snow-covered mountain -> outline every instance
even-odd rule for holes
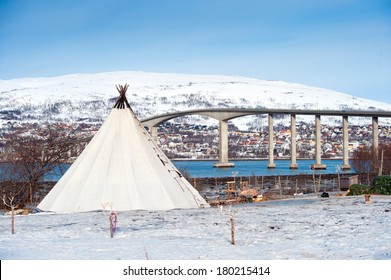
[[[30,122],[47,120],[63,122],[102,122],[109,113],[118,94],[114,85],[127,83],[130,85],[127,96],[135,112],[140,119],[163,113],[190,109],[223,107],[228,108],[238,107],[245,108],[281,108],[304,109],[384,110],[391,111],[391,105],[334,91],[295,83],[280,81],[269,81],[236,76],[198,75],[163,73],[129,72],[110,72],[94,74],[76,74],[46,78],[26,78],[7,80],[0,80],[0,119],[2,123],[11,121]],[[236,119],[237,124],[251,127],[255,116]],[[195,122],[209,121],[194,117],[187,117]]]

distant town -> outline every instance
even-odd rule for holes
[[[158,127],[158,145],[170,159],[195,159],[202,160],[217,159],[219,143],[218,125],[193,124],[166,122]],[[266,126],[259,132],[253,131],[242,131],[233,124],[229,124],[229,159],[256,159],[268,157],[268,131]],[[342,158],[342,127],[337,125],[322,124],[322,158]],[[297,122],[297,158],[314,158],[315,152],[315,129],[313,123]],[[290,125],[279,124],[275,126],[274,154],[276,158],[290,158]],[[372,139],[371,125],[349,125],[349,149],[350,153],[362,145],[371,145]],[[77,123],[79,124],[60,124],[62,129],[69,132],[76,139],[83,143],[83,139],[90,139],[98,130],[101,124]],[[7,136],[11,131],[15,131],[19,134],[38,129],[36,123],[27,123],[7,122],[0,129],[1,140],[0,145],[0,151],[4,151],[7,144]],[[379,126],[379,143],[391,144],[391,126]],[[83,147],[73,153],[73,157],[77,155]]]
[[[218,155],[218,126],[178,124],[168,122],[158,127],[159,143],[161,148],[169,158],[200,159],[216,159]],[[229,158],[234,159],[247,159],[268,158],[268,131],[266,126],[261,132],[247,131],[241,131],[231,123],[229,126]],[[322,140],[323,158],[337,158],[342,157],[342,126],[332,126],[326,124],[322,126]],[[297,153],[299,158],[314,158],[315,152],[315,129],[314,124],[309,124],[302,122],[297,124]],[[275,157],[282,158],[290,158],[290,126],[285,126],[280,124],[274,128],[275,133],[274,152]],[[371,126],[350,125],[349,128],[349,151],[352,152],[361,145],[371,145],[372,140]],[[387,144],[391,142],[391,128],[388,126],[379,126],[379,143],[385,143]]]

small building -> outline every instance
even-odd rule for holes
[[[359,178],[359,176],[357,175],[347,175],[345,176],[341,176],[340,179],[340,190],[343,191],[347,191],[350,187],[350,186],[354,184],[358,184]]]

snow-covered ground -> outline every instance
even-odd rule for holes
[[[232,206],[231,211],[236,213],[235,226],[236,246],[231,245],[231,228],[226,206],[222,211],[218,208],[159,211],[134,211],[118,213],[118,227],[113,239],[109,237],[109,228],[108,212],[95,212],[72,214],[62,214],[40,213],[16,217],[15,234],[11,235],[10,228],[11,220],[10,216],[0,216],[0,259],[5,260],[101,260],[231,260],[235,259],[280,260],[391,260],[391,196],[371,196],[371,204],[364,204],[364,196],[348,197],[331,196],[330,198],[304,197],[286,200],[262,202]]]

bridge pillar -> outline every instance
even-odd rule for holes
[[[274,138],[273,119],[273,114],[269,114],[268,117],[268,137],[269,141],[268,141],[269,159],[268,169],[272,169],[276,168],[276,165],[274,163]]]
[[[315,120],[316,140],[316,144],[315,153],[316,153],[315,157],[316,159],[316,163],[311,165],[311,169],[317,170],[322,169],[326,169],[326,165],[321,163],[321,155],[322,151],[321,146],[321,125],[320,120],[321,116],[319,115],[315,115]]]
[[[372,144],[374,156],[375,165],[377,165],[379,161],[379,143],[378,138],[379,134],[378,127],[378,117],[372,117]]]
[[[158,128],[156,126],[153,126],[149,127],[149,131],[152,139],[156,144],[158,141]]]
[[[228,160],[228,121],[222,120],[220,120],[219,123],[219,162],[213,165],[215,167],[233,167],[235,163],[229,163]]]
[[[297,134],[296,129],[296,116],[295,114],[291,114],[291,160],[290,169],[298,169],[298,165],[296,159],[297,157],[296,146],[297,148],[296,141]]]
[[[350,170],[349,157],[349,146],[348,127],[348,116],[343,116],[343,159],[342,170]]]

